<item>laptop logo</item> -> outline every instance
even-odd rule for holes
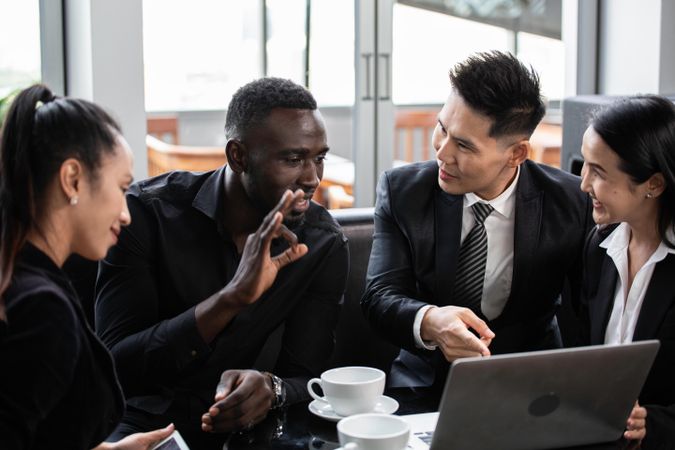
[[[558,408],[560,404],[560,398],[553,392],[549,393],[539,397],[531,402],[528,408],[529,414],[536,417],[541,417],[550,414]]]

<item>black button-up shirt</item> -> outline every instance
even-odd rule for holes
[[[325,209],[312,202],[302,224],[292,229],[310,250],[305,256],[280,271],[274,284],[259,300],[239,313],[209,346],[203,341],[196,327],[195,306],[225,286],[233,277],[241,258],[221,219],[223,209],[238,206],[224,204],[223,193],[224,168],[208,173],[173,172],[132,185],[127,197],[132,223],[122,231],[119,241],[101,264],[97,281],[96,330],[113,353],[124,392],[130,405],[153,414],[165,414],[171,405],[190,405],[182,418],[199,425],[199,418],[213,402],[215,388],[223,370],[252,368],[269,335],[283,324],[283,335],[274,372],[285,380],[289,403],[308,399],[305,385],[309,378],[318,375],[325,369],[333,348],[335,327],[348,272],[348,251],[346,239],[335,222]],[[289,246],[283,239],[272,242],[272,253],[277,254]]]

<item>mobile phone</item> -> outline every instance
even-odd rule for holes
[[[188,446],[178,431],[179,430],[175,430],[172,434],[152,447],[152,450],[190,450]]]

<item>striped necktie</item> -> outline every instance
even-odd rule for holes
[[[487,256],[487,235],[484,225],[485,219],[490,215],[494,208],[488,204],[477,202],[472,205],[475,220],[475,224],[463,241],[460,249],[455,281],[453,304],[467,307],[481,315],[481,301]]]

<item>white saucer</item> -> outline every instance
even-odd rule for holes
[[[308,408],[311,413],[321,418],[331,421],[336,422],[345,417],[347,417],[336,414],[329,403],[319,400],[314,400],[309,403]],[[388,396],[382,395],[378,399],[374,408],[371,412],[385,414],[391,414],[398,410],[399,406],[398,402],[394,399]]]

